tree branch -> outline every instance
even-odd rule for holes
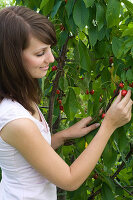
[[[111,177],[112,180],[116,177],[123,168],[125,164],[124,160],[117,170]],[[133,153],[133,148],[130,144],[130,150],[125,159],[126,160],[130,159],[129,158]]]
[[[132,196],[133,196],[133,194],[129,192],[126,188],[121,186],[120,184],[116,183],[116,181],[114,181],[115,178],[123,168],[125,164],[124,160],[122,163],[114,174],[110,177],[114,182],[114,183],[118,185],[128,193]],[[90,200],[95,199],[93,198],[101,192],[101,189],[98,190],[89,197],[88,200]],[[133,153],[133,148],[130,144],[130,150],[125,159],[126,160],[130,159],[129,158]]]
[[[68,41],[71,37],[69,35],[65,43],[62,48],[58,59],[57,58],[58,62],[58,67],[56,76],[54,80],[53,81],[53,86],[50,97],[49,103],[48,118],[47,120],[50,128],[51,133],[52,131],[52,121],[54,106],[54,101],[56,93],[56,91],[58,87],[59,78],[60,78],[63,72],[63,68],[65,64],[65,56],[67,51],[67,47]]]

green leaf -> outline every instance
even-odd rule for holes
[[[107,25],[109,28],[116,25],[117,26],[119,25],[119,21],[120,7],[120,1],[118,0],[108,0],[107,9],[106,15]]]
[[[130,68],[126,73],[126,77],[128,81],[133,81],[133,72]]]
[[[105,177],[102,173],[102,175],[104,178],[104,180],[103,181],[110,187],[111,191],[115,192],[115,185],[113,181],[110,177],[106,176]]]
[[[105,17],[105,11],[103,6],[101,5],[103,4],[97,3],[96,6],[96,19],[98,26],[98,31],[100,31],[104,25]]]
[[[75,1],[68,0],[65,7],[67,12],[68,18],[69,18],[72,12]]]
[[[79,46],[80,60],[81,68],[89,72],[90,70],[91,63],[90,60],[89,51],[82,41],[80,39],[79,42]]]
[[[97,27],[95,26],[91,26],[91,27],[88,31],[90,43],[92,46],[96,46],[95,45],[98,39],[98,34]]]
[[[121,79],[124,83],[126,80],[126,72],[124,70],[121,74]]]
[[[64,109],[67,116],[70,120],[73,120],[75,116],[76,112],[77,114],[78,108],[78,104],[75,92],[74,91],[72,88],[70,88],[68,93],[65,105],[64,104]]]
[[[54,17],[58,11],[59,7],[60,8],[62,1],[57,1],[57,2],[53,8],[52,12],[51,13],[51,18],[55,18]]]
[[[68,36],[68,33],[66,31],[62,31],[60,34],[60,35],[58,43],[60,47],[61,48],[64,44],[65,43]]]
[[[55,0],[50,0],[52,1],[48,1],[46,5],[45,3],[45,5],[42,9],[42,14],[46,16],[50,13],[53,8]]]
[[[65,91],[66,90],[68,86],[68,82],[66,78],[64,77],[60,77],[59,82],[59,86],[61,89],[61,90]]]
[[[123,31],[122,36],[123,37],[127,35],[132,36],[133,36],[133,23],[131,23],[133,22],[129,23],[127,28]]]
[[[95,1],[96,0],[83,0],[86,6],[86,8],[87,8],[93,5]]]
[[[103,160],[106,167],[109,168],[113,166],[115,162],[117,157],[117,153],[113,148],[110,143],[108,143],[105,148],[103,152]]]
[[[65,19],[65,21],[68,29],[71,30],[72,33],[77,34],[77,28],[78,28],[74,21],[72,14],[71,14],[69,18],[68,18],[66,14]]]
[[[101,194],[102,198],[102,200],[115,200],[114,197],[113,193],[109,186],[105,183],[103,183],[102,188]]]
[[[82,30],[87,24],[89,19],[88,10],[85,6],[84,2],[81,0],[77,0],[74,6],[73,14],[73,18],[76,25]]]
[[[102,72],[101,77],[102,82],[104,83],[109,81],[111,77],[111,75],[107,67],[105,67]]]
[[[133,59],[133,46],[131,49],[131,54]]]
[[[49,0],[42,0],[41,2],[40,9],[42,10],[43,7],[47,4]]]
[[[98,39],[99,41],[103,40],[106,34],[106,27],[105,27],[101,28],[101,29],[98,33]]]
[[[113,37],[112,44],[112,50],[114,54],[117,58],[121,58],[119,57],[121,56],[123,52],[123,48],[122,47],[123,43],[122,39],[116,38],[118,37]]]
[[[122,0],[122,1],[125,5],[126,7],[133,16],[133,4],[127,0]]]
[[[125,131],[124,127],[119,127],[121,128],[117,129],[117,144],[120,152],[122,153],[127,146],[128,144],[128,140],[126,135],[126,131]]]
[[[88,103],[87,112],[88,116],[92,116],[93,112],[93,105],[91,101],[89,99]]]

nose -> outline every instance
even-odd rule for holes
[[[50,48],[47,54],[47,60],[49,63],[53,63],[55,59],[54,58],[53,54],[51,50],[51,48]]]

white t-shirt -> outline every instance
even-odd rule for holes
[[[0,135],[0,167],[2,171],[2,179],[0,185],[0,200],[57,200],[56,187],[55,185],[51,183],[31,166],[18,151],[17,149],[10,145],[5,142]],[[0,104],[0,130],[8,123],[13,120],[21,118],[28,118],[32,120],[38,127],[45,140],[50,144],[51,144],[51,136],[48,125],[43,116],[39,108],[37,107],[39,112],[42,119],[42,122],[41,122],[33,117],[22,105],[15,101],[13,101],[9,99],[3,99],[3,100]],[[48,156],[45,153],[44,154],[44,156]]]

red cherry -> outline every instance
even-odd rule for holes
[[[89,90],[86,90],[86,94],[89,94]]]
[[[62,101],[60,100],[57,101],[59,102],[57,103],[62,104]]]
[[[120,83],[119,86],[120,88],[124,88],[124,83]]]
[[[60,30],[63,31],[65,30],[65,28],[61,23],[60,28]]]
[[[65,0],[65,3],[67,3],[67,0]]]
[[[56,94],[60,94],[60,90],[56,90]]]
[[[84,80],[83,76],[81,79],[82,80]]]
[[[52,66],[52,71],[56,71],[57,70],[57,66]]]
[[[92,177],[95,179],[99,178],[98,177],[98,174],[96,174]]]
[[[90,92],[91,96],[92,95],[94,94],[94,90],[92,89]]]
[[[109,62],[111,65],[114,61],[113,62],[113,57],[111,57],[109,58]]]
[[[104,112],[102,115],[102,120],[104,118],[106,114]]]
[[[133,88],[133,82],[128,84],[130,85],[129,86]]]
[[[60,110],[64,111],[64,108],[61,104],[59,107]]]
[[[123,98],[127,93],[127,90],[122,90],[121,95],[122,93]]]

